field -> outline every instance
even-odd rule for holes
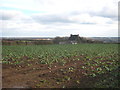
[[[119,68],[118,48],[118,44],[77,44],[75,45],[70,44],[66,45],[17,45],[9,46],[3,45],[2,49],[2,53],[3,61],[2,59],[3,66],[2,64],[3,70],[3,77],[2,75],[3,81],[2,79],[3,84],[3,88],[32,88],[91,88],[89,87],[95,88],[93,87],[100,88],[108,88],[110,87],[115,88],[119,88],[119,84],[118,78],[119,72],[118,68]]]

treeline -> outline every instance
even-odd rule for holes
[[[51,40],[40,40],[26,41],[21,41],[23,40],[17,41],[12,40],[10,41],[4,41],[3,39],[2,44],[3,45],[42,45],[53,44],[53,41]]]
[[[55,37],[55,38],[48,40],[31,40],[33,39],[29,40],[31,39],[27,40],[23,39],[17,39],[19,40],[15,39],[3,39],[2,41],[2,45],[42,45],[55,44],[72,44],[70,39],[68,38],[70,37]],[[101,41],[96,40],[92,40],[82,37],[80,37],[76,40],[73,41],[78,44],[79,43],[104,43]]]
[[[74,40],[78,43],[104,43],[101,41],[97,40],[93,40],[82,37],[79,37],[78,40]],[[71,40],[69,40],[69,37],[57,37],[53,39],[53,43],[58,44],[61,42],[64,42],[66,44],[70,44]]]

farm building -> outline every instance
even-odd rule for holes
[[[78,41],[79,39],[79,34],[77,35],[73,35],[71,34],[69,38],[70,41]]]
[[[68,36],[68,38],[64,40],[64,38],[60,38],[56,40],[60,43],[58,44],[78,44],[80,41],[79,33],[78,35],[73,35],[71,34],[69,38]]]
[[[68,40],[69,40],[70,44],[75,44],[79,43],[80,39],[79,34],[77,35],[73,35],[71,34]]]

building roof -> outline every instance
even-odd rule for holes
[[[73,41],[76,40],[74,41],[79,40],[79,34],[77,35],[72,35],[71,33],[71,37],[70,35],[69,40]]]

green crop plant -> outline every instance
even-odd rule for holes
[[[45,64],[60,63],[61,65],[65,65],[67,62],[66,58],[67,59],[69,59],[75,61],[77,60],[80,61],[82,60],[86,62],[86,65],[91,66],[96,66],[103,65],[107,67],[110,66],[109,68],[116,65],[118,62],[118,44],[79,44],[73,45],[67,44],[65,45],[29,45],[25,46],[25,45],[11,46],[3,45],[2,50],[2,57],[3,63],[7,63],[6,64],[10,62],[17,64],[26,62],[26,60],[34,61],[35,60],[39,60],[37,61],[41,64]],[[77,56],[81,56],[81,58],[76,58]],[[101,61],[103,60],[108,60],[106,61]],[[106,66],[106,63],[110,63],[108,64]],[[83,66],[82,68],[84,69],[85,67]],[[93,65],[92,62],[95,62]],[[108,68],[105,69],[108,70]],[[18,61],[20,62],[17,62]],[[29,61],[28,62],[29,64]]]
[[[57,63],[57,64],[65,66],[66,65],[71,61],[72,63],[79,66],[80,69],[87,71],[88,72],[82,73],[86,76],[90,76],[94,78],[95,77],[100,74],[105,74],[103,73],[111,72],[119,67],[119,52],[118,54],[119,47],[118,49],[119,44],[77,44],[75,45],[67,44],[65,45],[26,45],[17,45],[11,46],[3,45],[2,48],[2,61],[3,65],[6,64],[10,64],[18,66],[26,64],[25,65],[29,67],[30,67],[35,64],[33,63],[42,64],[48,64],[50,70],[51,68],[53,63]],[[60,72],[64,73],[62,74],[65,75],[69,72],[72,73],[74,72],[76,68],[72,67],[68,67],[67,71],[63,69],[60,69]],[[72,80],[71,79],[70,77],[65,77],[63,78],[59,78],[56,80],[58,85],[60,82]],[[82,65],[78,65],[77,63],[77,62],[81,62],[81,61],[85,63]],[[42,80],[37,86],[40,87],[42,82]],[[76,81],[77,84],[81,83],[78,81]],[[33,68],[33,70],[38,70],[35,68]],[[102,84],[98,83],[98,86]],[[63,87],[65,87],[64,85]]]

